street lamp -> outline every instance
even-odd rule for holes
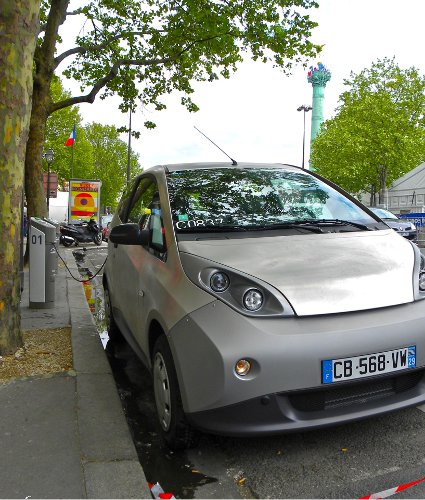
[[[51,148],[44,153],[43,152],[43,156],[46,161],[48,165],[47,186],[47,211],[49,217],[49,209],[50,189],[50,169],[54,159],[54,152]]]
[[[305,153],[305,113],[313,109],[311,106],[307,105],[302,105],[297,108],[297,111],[304,111],[304,117],[303,136],[303,142],[302,161],[302,169],[304,169]]]

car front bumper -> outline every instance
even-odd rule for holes
[[[271,434],[339,424],[372,416],[419,404],[425,401],[425,382],[422,369],[425,365],[425,300],[394,307],[360,312],[300,318],[255,319],[243,316],[217,300],[197,310],[184,318],[171,330],[169,338],[176,366],[184,409],[189,420],[197,427],[205,431],[229,435]],[[324,385],[321,381],[321,360],[343,358],[395,349],[412,345],[416,345],[416,368],[352,381]],[[234,371],[235,363],[242,358],[252,359],[252,370],[246,378],[238,377]]]

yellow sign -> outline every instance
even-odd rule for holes
[[[71,223],[80,220],[89,220],[93,218],[99,221],[100,191],[101,185],[101,181],[91,180],[71,179],[69,183],[69,222]]]

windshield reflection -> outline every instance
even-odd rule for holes
[[[168,185],[173,222],[177,232],[207,228],[241,228],[254,229],[275,224],[292,223],[306,220],[341,219],[349,221],[360,221],[365,224],[375,222],[363,210],[337,191],[320,180],[307,173],[279,168],[217,168],[215,169],[200,169],[176,171],[168,174]]]

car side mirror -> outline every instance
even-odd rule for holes
[[[128,223],[124,224],[115,225],[110,232],[109,237],[110,241],[115,244],[132,245],[148,245],[150,237],[149,230],[141,230],[139,224],[135,223]]]

